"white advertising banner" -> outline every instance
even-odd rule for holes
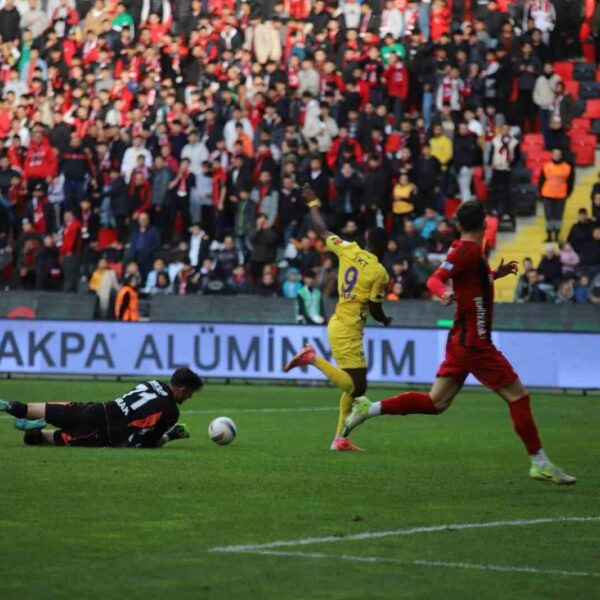
[[[320,372],[312,368],[300,369],[285,375],[281,367],[306,343],[310,341],[325,358],[331,358],[325,327],[288,325],[207,323],[199,324],[86,322],[68,321],[0,320],[0,372],[47,374],[124,375],[167,375],[180,366],[188,366],[206,377],[233,378],[322,379]],[[525,332],[502,331],[494,333],[494,341],[512,363],[526,385],[565,388],[600,388],[600,334]],[[369,380],[373,382],[398,383],[427,383],[433,380],[437,367],[443,358],[447,331],[439,329],[410,329],[374,327],[365,329],[365,346],[369,367]],[[477,383],[471,377],[466,383]]]

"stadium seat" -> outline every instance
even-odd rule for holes
[[[517,216],[534,216],[536,213],[536,205],[538,194],[537,186],[529,183],[521,183],[511,190],[514,201],[514,205]]]
[[[571,144],[571,149],[575,156],[575,164],[578,166],[589,166],[594,164],[596,143],[597,142],[596,137],[592,135],[593,136],[585,136],[573,138]]]
[[[586,118],[593,119],[600,119],[600,99],[592,99],[586,101],[586,109],[584,115]]]
[[[117,239],[116,234],[116,230],[111,228],[100,228],[98,231],[98,250],[102,250],[107,248],[111,246]]]
[[[579,97],[579,93],[580,85],[578,81],[570,80],[572,81],[565,81],[564,83],[566,92],[575,98]]]
[[[576,117],[580,117],[583,116],[586,110],[586,101],[580,98],[576,98],[574,102],[574,113]]]
[[[595,77],[595,73],[596,67],[594,63],[576,63],[573,68],[573,76],[572,78],[578,81],[594,81]]]
[[[514,167],[511,171],[511,185],[515,186],[520,183],[531,183],[531,169],[524,167]]]
[[[444,214],[445,218],[450,219],[453,217],[461,203],[461,200],[456,198],[446,198],[444,208]]]
[[[571,131],[575,130],[588,131],[591,129],[591,120],[587,118],[578,117],[573,119],[571,126]]]
[[[526,134],[523,138],[522,146],[536,146],[544,149],[544,139],[542,134],[534,133],[529,133],[531,134]]]
[[[554,63],[554,67],[555,73],[559,75],[564,81],[568,81],[573,79],[573,63],[569,61],[558,61]]]
[[[595,62],[595,44],[592,42],[584,42],[582,45],[582,49],[585,60],[592,63]]]
[[[539,183],[540,178],[541,174],[541,165],[537,165],[530,168],[531,172],[531,183],[537,186]]]
[[[531,169],[535,168],[536,166],[541,168],[542,164],[551,160],[551,151],[539,150],[535,152],[532,151],[527,154],[526,166]]]
[[[478,166],[473,168],[473,187],[475,196],[481,201],[484,201],[488,199],[488,192],[489,194],[488,186],[485,182],[484,177],[484,171],[482,167]]]
[[[580,84],[580,97],[585,100],[597,98],[600,98],[600,82],[592,81],[585,81]]]

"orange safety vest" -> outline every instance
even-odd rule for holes
[[[115,315],[118,321],[123,302],[126,294],[130,293],[129,304],[123,313],[122,321],[139,321],[138,293],[130,285],[124,285],[118,293],[115,302]]]
[[[564,162],[557,164],[553,162],[543,164],[543,171],[545,178],[541,191],[542,198],[565,200],[568,194],[568,180],[571,174],[572,167],[568,163]]]

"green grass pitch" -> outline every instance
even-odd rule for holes
[[[434,417],[383,418],[367,422],[352,437],[368,450],[363,453],[332,453],[328,449],[336,419],[337,391],[329,388],[207,385],[203,393],[185,405],[182,420],[190,426],[193,437],[158,450],[101,450],[24,447],[9,418],[0,418],[0,596],[1,600],[93,599],[330,599],[502,599],[597,598],[600,590],[600,520],[560,521],[562,517],[600,517],[600,486],[597,467],[600,450],[598,397],[534,395],[533,407],[548,455],[580,479],[574,487],[561,487],[528,479],[528,460],[511,427],[506,407],[490,393],[465,391],[446,414]],[[4,380],[0,384],[0,397],[25,401],[108,401],[128,390],[130,383]],[[229,447],[216,446],[206,437],[209,420],[219,415],[231,416],[238,424],[239,436]],[[476,528],[421,531],[428,526],[548,519],[544,522]],[[211,548],[235,545],[252,546],[248,552],[208,552]],[[405,534],[356,538],[356,534],[398,530]],[[332,537],[334,541],[297,544],[298,539]],[[291,541],[283,546],[254,547],[278,540]],[[373,389],[371,398],[383,398],[387,392]],[[410,536],[403,530],[417,528]]]

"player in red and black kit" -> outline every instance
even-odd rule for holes
[[[106,403],[34,403],[28,404],[0,400],[0,410],[16,417],[15,428],[25,431],[24,442],[29,445],[45,444],[59,446],[102,447],[131,447],[154,448],[176,439],[189,438],[189,433],[185,424],[178,424],[179,406],[203,387],[203,380],[189,368],[179,368],[173,374],[169,383],[153,380],[142,383],[116,400]],[[58,429],[44,429],[49,423]]]
[[[493,280],[517,273],[518,265],[515,260],[506,264],[502,261],[496,271],[491,270],[482,250],[482,244],[485,225],[485,212],[480,202],[470,201],[462,204],[456,214],[462,238],[452,244],[446,259],[427,282],[428,290],[445,305],[457,304],[453,327],[449,333],[445,357],[429,393],[409,392],[377,402],[371,402],[366,398],[356,398],[352,411],[345,423],[344,435],[368,418],[385,414],[405,415],[410,414],[438,414],[446,410],[461,389],[470,372],[484,385],[498,394],[508,405],[514,428],[524,444],[531,459],[530,476],[536,479],[552,481],[559,484],[572,484],[577,480],[551,463],[543,450],[530,407],[529,395],[509,362],[491,341],[494,293]],[[452,287],[447,287],[451,279]]]

